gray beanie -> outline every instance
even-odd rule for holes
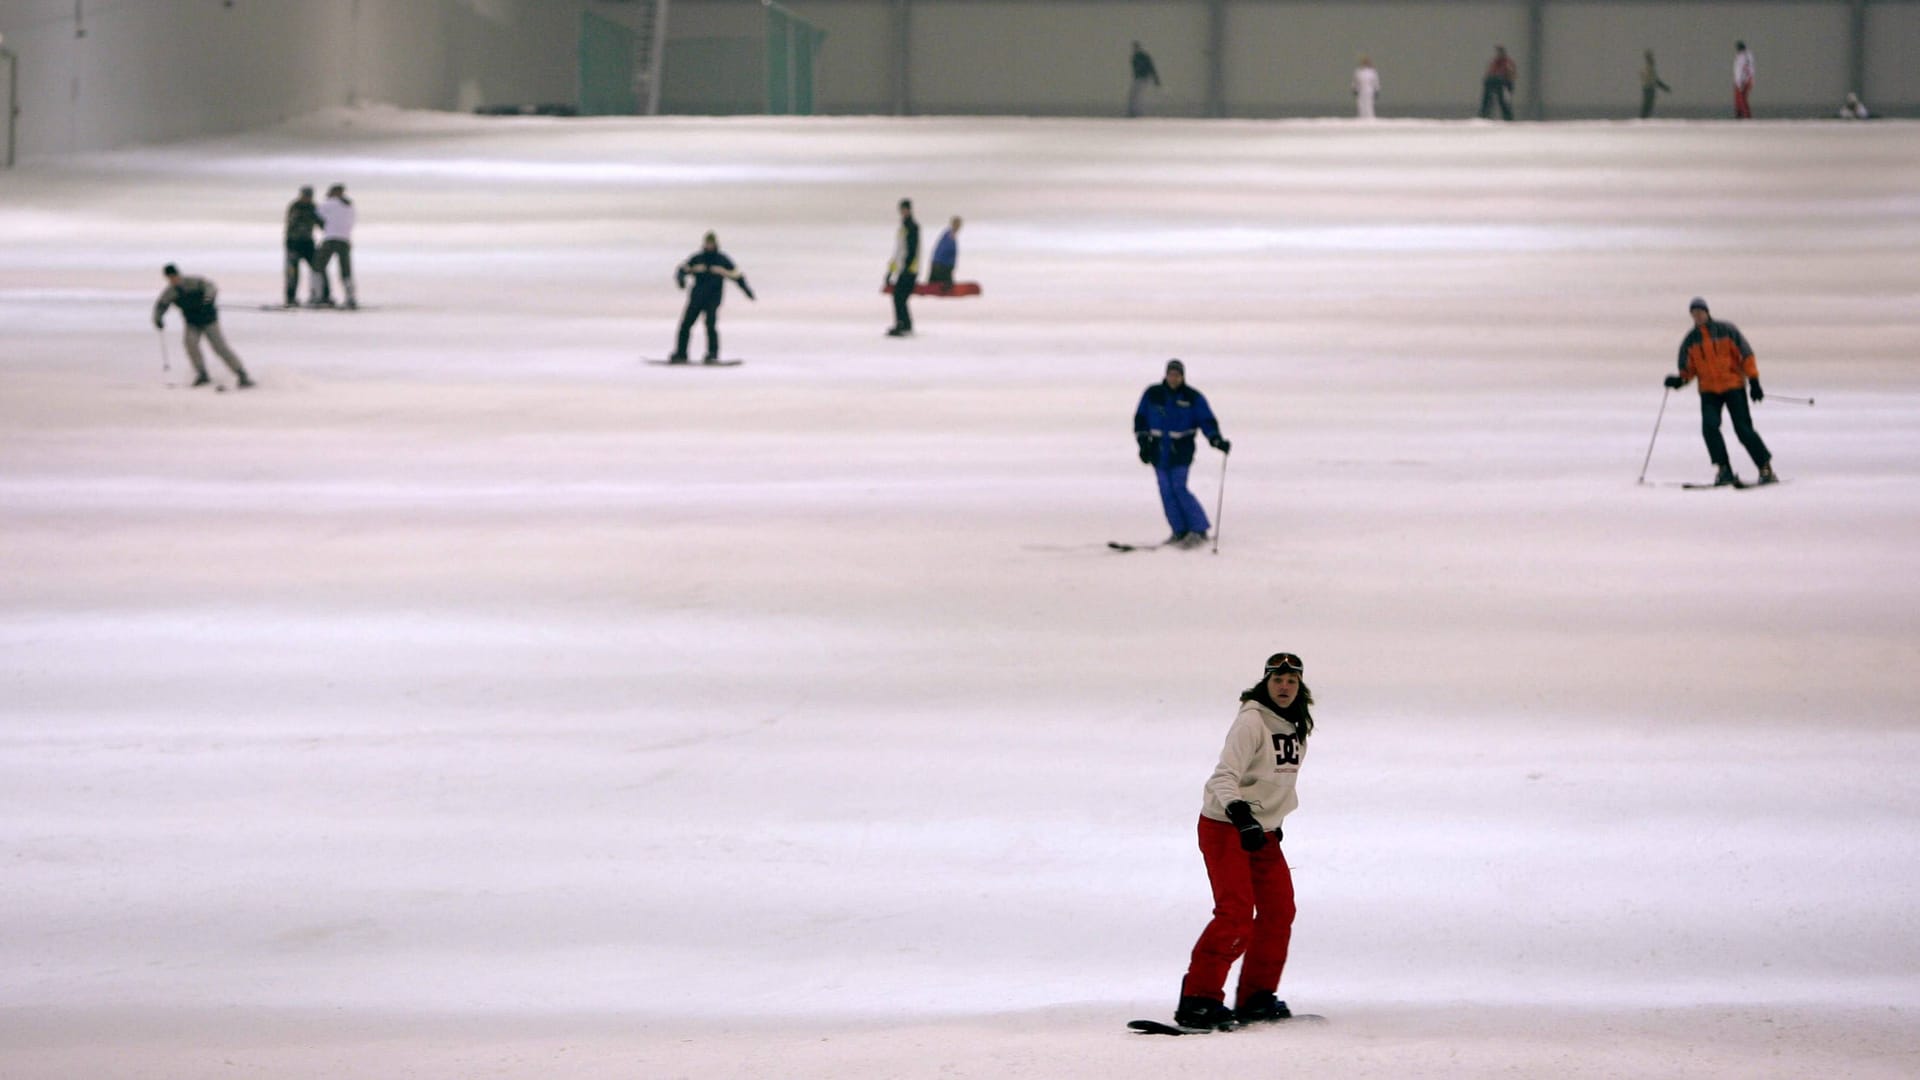
[[[1185,370],[1183,362],[1178,359],[1170,359],[1165,367],[1168,372],[1179,372],[1184,375]]]
[[[1704,298],[1696,296],[1689,302],[1689,311],[1696,309],[1704,311],[1710,311],[1709,305]]]

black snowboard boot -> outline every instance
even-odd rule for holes
[[[1738,483],[1738,479],[1730,465],[1722,463],[1719,467],[1713,486],[1721,486],[1734,485]]]
[[[1196,996],[1182,996],[1174,1014],[1174,1023],[1181,1027],[1212,1030],[1233,1027],[1236,1015],[1222,1001]]]
[[[1239,1024],[1266,1023],[1289,1019],[1292,1015],[1286,1003],[1277,999],[1273,992],[1257,992],[1244,999],[1234,1013],[1235,1019]]]
[[[1761,485],[1773,484],[1778,482],[1778,478],[1770,464],[1760,468],[1758,482]]]

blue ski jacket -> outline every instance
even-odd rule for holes
[[[1189,466],[1194,458],[1196,429],[1211,441],[1220,437],[1218,424],[1204,395],[1188,383],[1175,390],[1163,381],[1148,387],[1143,394],[1134,417],[1135,439],[1150,438],[1155,441],[1159,465]]]

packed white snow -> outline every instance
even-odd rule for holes
[[[909,1077],[1910,1076],[1920,1071],[1920,573],[1920,125],[1868,124],[485,119],[371,110],[327,114],[264,133],[34,164],[0,178],[0,1074],[36,1077]],[[1210,899],[1193,837],[1201,790],[1241,691],[1275,649],[1302,653],[1318,719],[1285,838],[1300,906],[1282,997],[1333,1022],[1177,1041],[1129,1035],[1126,1019],[1168,1015]],[[1785,485],[1711,492],[1694,391],[1663,390],[1696,293],[1753,342],[1769,398],[1754,410]],[[1167,532],[1130,433],[1135,401],[1176,355],[1234,440],[1230,466],[1203,446],[1192,484],[1219,524],[1218,550],[1109,552]],[[354,197],[360,312],[278,312],[282,211],[301,183]],[[167,261],[220,284],[224,328],[260,388],[187,391],[177,311],[158,335],[149,317]],[[722,369],[662,367],[682,302],[671,272],[712,227],[760,298],[726,297]],[[961,214],[959,272],[983,297],[915,302],[916,337],[893,341],[882,282],[901,196],[914,198],[925,246]]]

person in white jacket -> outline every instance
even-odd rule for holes
[[[1753,55],[1744,41],[1737,41],[1736,46],[1736,53],[1733,65],[1733,83],[1735,103],[1735,114],[1737,119],[1752,119],[1750,96],[1755,79],[1755,63]]]
[[[1194,947],[1174,1019],[1182,1027],[1208,1029],[1288,1019],[1292,1012],[1276,995],[1290,944],[1295,905],[1291,875],[1281,848],[1282,822],[1297,806],[1296,780],[1313,725],[1311,693],[1302,680],[1303,664],[1297,655],[1280,651],[1267,659],[1263,680],[1240,695],[1240,708],[1228,732],[1218,763],[1206,783],[1199,825],[1199,842],[1214,897],[1214,915]],[[1224,991],[1228,972],[1241,961],[1235,1008],[1226,1008]]]
[[[341,288],[346,309],[358,308],[352,273],[351,238],[356,219],[356,210],[346,195],[344,185],[336,183],[328,189],[326,200],[317,209],[323,224],[324,235],[320,253],[319,272],[321,291],[320,306],[333,305],[330,268],[336,257],[340,265]]]
[[[1352,88],[1356,102],[1357,118],[1364,120],[1375,119],[1375,103],[1380,90],[1380,77],[1369,57],[1362,55],[1353,77]]]

